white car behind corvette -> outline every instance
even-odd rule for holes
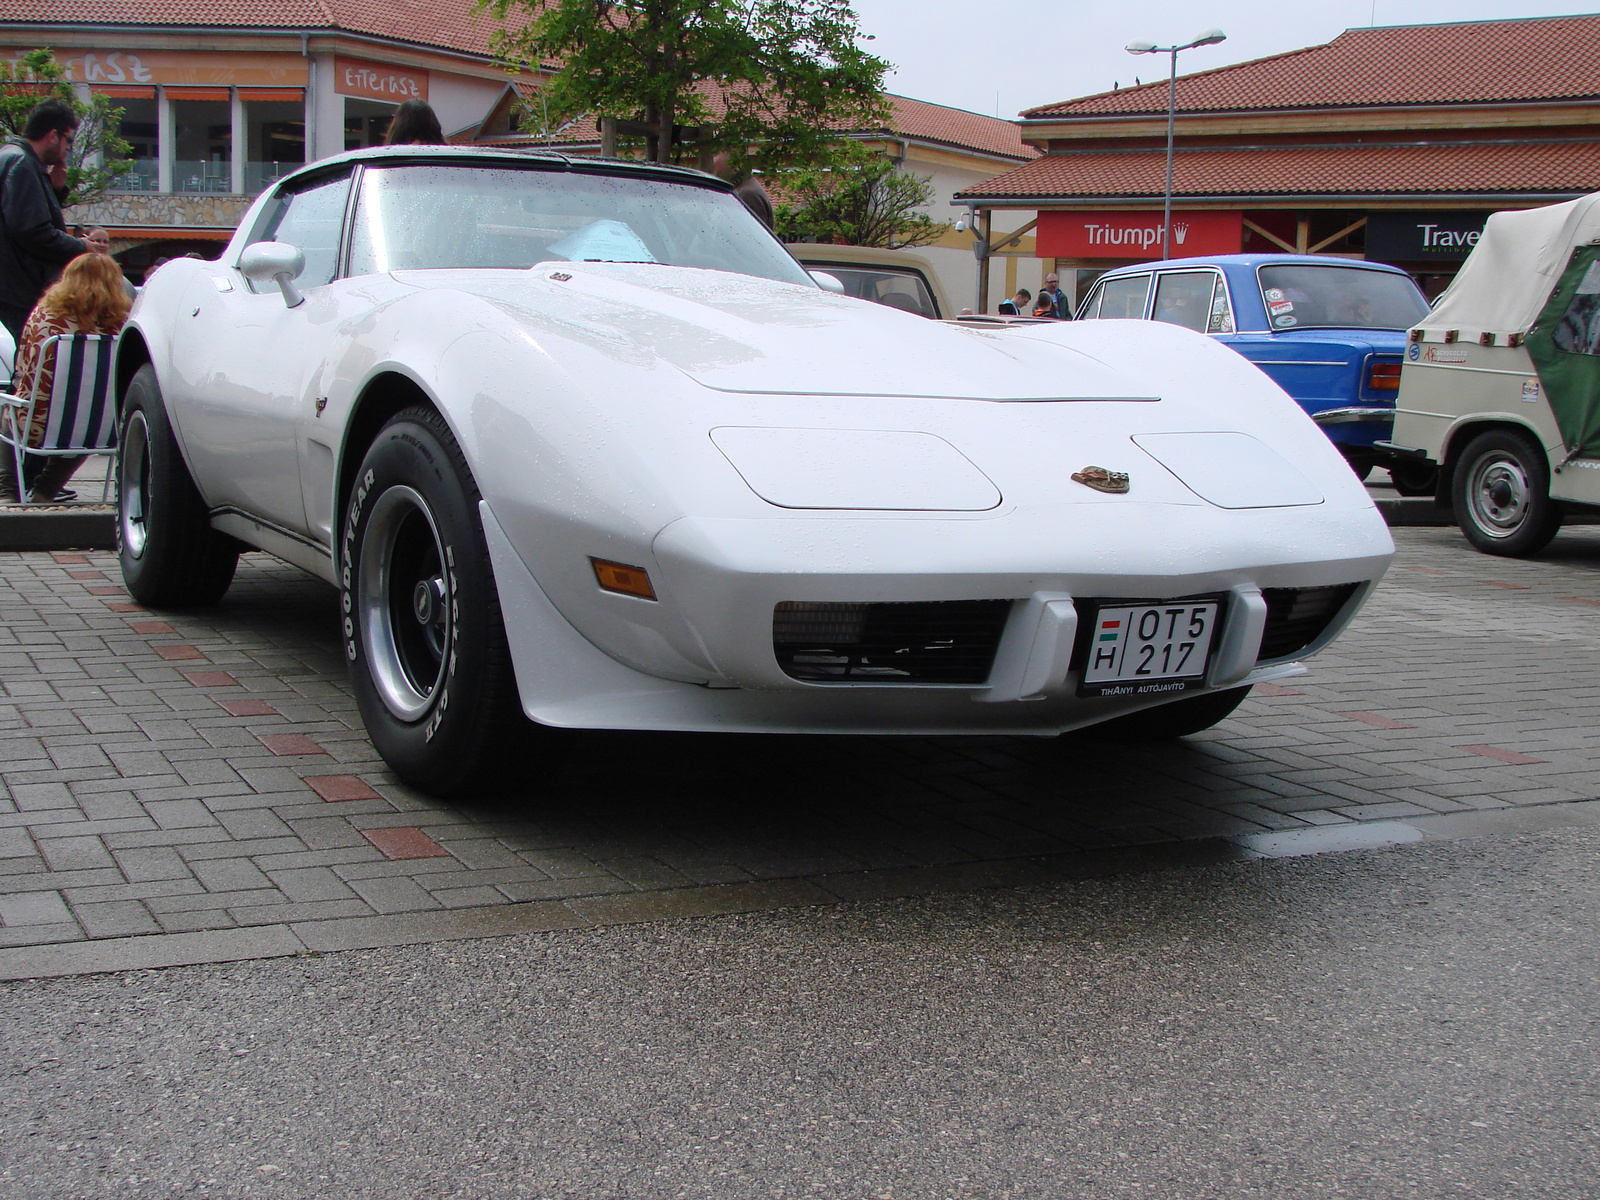
[[[215,602],[227,589],[241,545],[266,550],[339,586],[345,647],[362,713],[377,749],[402,777],[442,795],[461,791],[538,726],[687,730],[1049,734],[1112,719],[1126,735],[1177,736],[1215,724],[1258,682],[1292,673],[1344,626],[1386,568],[1393,543],[1365,493],[1320,430],[1256,368],[1203,336],[1147,321],[994,326],[941,323],[833,294],[806,273],[720,182],[692,171],[551,155],[415,147],[354,152],[304,168],[261,196],[218,262],[174,261],[150,279],[119,344],[121,562],[131,593],[153,607]]]

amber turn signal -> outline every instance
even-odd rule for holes
[[[604,590],[653,601],[657,599],[647,572],[642,568],[590,557],[599,586]]]

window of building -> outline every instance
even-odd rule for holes
[[[303,103],[246,99],[244,103],[245,117],[245,138],[244,191],[253,195],[305,163],[305,115]]]
[[[173,191],[180,192],[232,192],[232,131],[231,104],[228,99],[176,99],[172,103],[175,146],[173,156]]]
[[[345,150],[351,150],[383,144],[391,121],[397,106],[377,101],[345,97]]]
[[[119,179],[116,190],[135,192],[158,191],[159,159],[159,120],[156,99],[130,99],[114,98],[112,102],[123,110],[119,134],[130,146],[133,168]]]

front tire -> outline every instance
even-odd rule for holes
[[[1092,726],[1087,732],[1098,738],[1124,743],[1146,743],[1168,741],[1198,733],[1215,725],[1227,717],[1248,697],[1252,688],[1248,686],[1223,691],[1211,692],[1142,710]]]
[[[437,796],[454,796],[488,781],[521,718],[510,655],[477,505],[480,497],[464,457],[444,421],[432,408],[418,405],[402,411],[382,427],[368,449],[356,477],[341,540],[341,615],[343,640],[357,702],[374,745],[391,768],[408,783]]]
[[[236,541],[211,529],[208,510],[189,473],[168,420],[153,367],[147,363],[137,369],[123,396],[116,469],[117,491],[117,545],[122,575],[132,597],[151,608],[177,608],[214,604],[225,594],[235,573],[239,553]]]
[[[1467,446],[1456,469],[1452,489],[1454,509],[1461,531],[1477,550],[1494,555],[1520,557],[1535,553],[1549,543],[1561,526],[1562,514],[1549,495],[1550,472],[1547,455],[1529,436],[1513,429],[1494,429],[1478,435]]]

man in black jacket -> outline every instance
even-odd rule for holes
[[[65,264],[88,249],[84,242],[67,234],[61,203],[66,195],[66,160],[78,128],[78,117],[64,100],[46,99],[30,113],[21,138],[8,139],[0,152],[0,321],[19,343],[25,321],[41,295],[56,280]]]

